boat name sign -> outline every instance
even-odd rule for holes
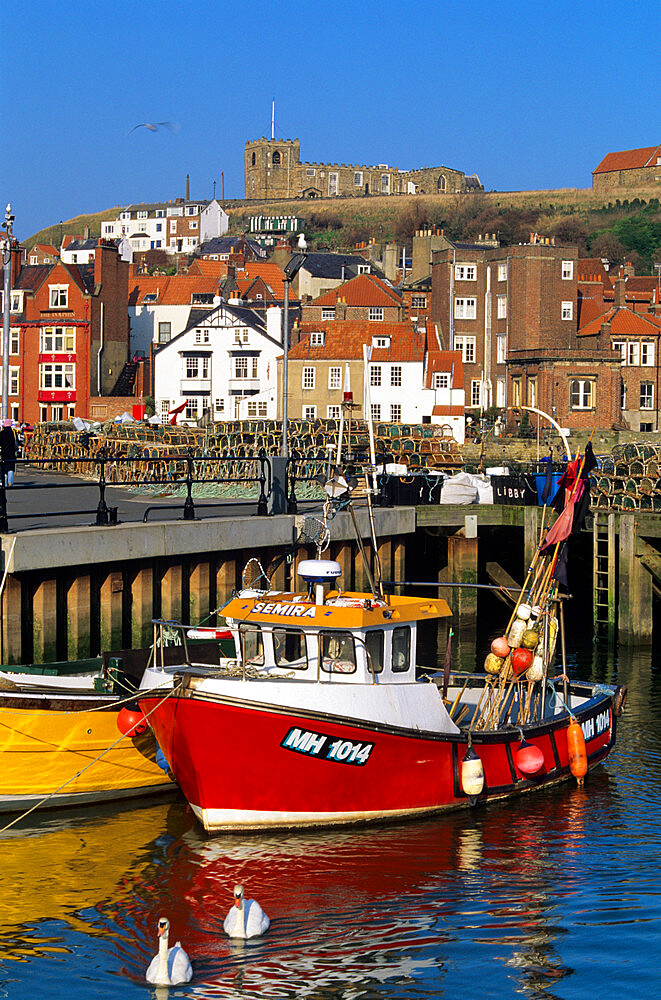
[[[283,748],[315,757],[319,759],[361,766],[367,762],[374,746],[373,743],[354,742],[350,740],[334,739],[330,736],[296,728],[291,728],[287,733],[281,744]]]
[[[274,614],[284,616],[315,618],[315,607],[307,607],[302,604],[276,603],[268,603],[259,601],[255,603],[249,614]]]

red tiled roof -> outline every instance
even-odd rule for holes
[[[133,306],[144,304],[144,296],[155,294],[159,295],[153,305],[190,305],[192,294],[217,294],[218,288],[218,281],[215,277],[188,275],[176,276],[142,276],[132,278],[129,282],[129,305]]]
[[[604,311],[604,298],[603,293],[591,295],[586,293],[579,286],[578,303],[578,327],[579,329],[594,320],[599,316],[603,315]]]
[[[608,153],[594,170],[595,174],[613,171],[640,168],[651,164],[661,153],[661,145],[656,146]]]
[[[455,405],[435,405],[433,408],[432,415],[437,416],[464,416],[464,407]]]
[[[248,278],[252,281],[259,276],[270,287],[276,300],[280,301],[284,301],[284,282],[285,276],[281,267],[274,263],[263,261],[247,261],[244,265],[236,268],[236,278]]]
[[[661,334],[661,319],[651,315],[636,313],[627,308],[611,308],[581,327],[578,331],[578,336],[594,336],[600,332],[602,324],[610,322],[610,331],[613,336],[657,336]]]
[[[577,281],[601,281],[605,287],[611,287],[611,278],[609,274],[606,270],[601,259],[602,258],[579,258],[577,261]]]
[[[364,321],[330,321],[322,323],[309,323],[301,324],[302,340],[289,350],[289,360],[362,360],[364,344],[371,344],[374,336],[390,337],[390,346],[386,348],[373,348],[371,362],[422,362],[424,358],[426,335],[424,331],[419,331],[410,323],[403,322],[391,323],[379,323],[376,331],[374,322]],[[314,331],[325,331],[324,345],[311,345],[309,334]]]
[[[463,363],[461,351],[434,350],[430,348],[428,358],[428,367],[426,376],[425,387],[432,388],[432,376],[434,372],[451,372],[454,366],[453,378],[451,388],[454,389],[459,389],[464,387]]]
[[[317,306],[333,306],[340,299],[350,306],[401,306],[401,298],[384,282],[372,274],[360,274],[350,280],[313,300],[312,305]]]

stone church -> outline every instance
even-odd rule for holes
[[[251,200],[302,198],[309,199],[334,197],[433,194],[453,194],[483,189],[478,177],[448,167],[436,167],[405,171],[383,164],[373,166],[342,164],[301,162],[299,140],[261,139],[245,142],[245,198]]]

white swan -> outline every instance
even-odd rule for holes
[[[187,954],[178,942],[172,947],[168,949],[169,930],[170,924],[168,918],[160,917],[158,924],[159,952],[152,960],[146,972],[146,980],[155,985],[176,985],[190,981],[193,974],[191,963]]]
[[[224,930],[231,938],[249,938],[262,935],[269,929],[270,920],[264,912],[258,902],[252,899],[244,900],[244,889],[242,885],[235,885],[234,890],[234,903],[224,922]]]

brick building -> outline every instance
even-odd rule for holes
[[[288,198],[310,198],[433,193],[458,193],[470,190],[483,190],[476,175],[467,176],[461,171],[446,167],[423,168],[419,170],[405,171],[383,164],[372,166],[330,163],[316,163],[300,162],[300,140],[260,139],[246,142],[244,157],[245,183],[245,198],[260,200]]]
[[[650,187],[661,184],[661,144],[657,146],[607,153],[592,173],[593,190],[605,193],[612,191],[616,193],[620,188],[639,187]]]
[[[309,302],[303,303],[301,309],[302,323],[335,320],[356,320],[373,322],[373,324],[398,322],[404,319],[402,299],[391,286],[372,274],[360,274],[355,277]]]
[[[30,422],[67,419],[75,415],[85,418],[90,416],[89,398],[111,394],[127,360],[129,344],[128,297],[128,263],[120,259],[116,247],[99,241],[92,264],[66,264],[58,260],[52,264],[20,266],[17,254],[12,271],[10,330],[10,413],[14,418]]]

